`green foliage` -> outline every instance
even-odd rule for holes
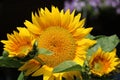
[[[25,80],[24,77],[24,72],[21,72],[17,80]]]
[[[44,48],[39,48],[41,49],[38,49],[37,55],[40,54],[48,55],[52,55],[53,53],[53,52],[48,50]]]
[[[113,36],[107,36],[101,37],[97,39],[98,43],[102,48],[104,51],[108,51],[109,52],[113,50],[118,44],[119,42],[119,38],[115,35],[111,35]]]
[[[0,67],[13,68],[19,68],[21,65],[21,61],[16,59],[16,58],[5,57],[1,56],[0,59]]]
[[[54,73],[63,72],[69,71],[73,71],[77,70],[80,71],[82,67],[78,64],[72,61],[66,61],[62,63],[55,67],[53,70]]]
[[[88,54],[86,55],[90,56],[100,47],[104,50],[102,51],[108,52],[112,51],[115,47],[116,49],[116,47],[119,43],[120,41],[118,37],[116,36],[118,35],[114,35],[108,36],[101,35],[97,36],[93,36],[96,37],[93,39],[97,40],[97,43],[95,45],[88,49]]]
[[[95,36],[94,36],[90,34],[89,34],[85,37],[91,39],[95,39]]]
[[[8,52],[7,51],[3,51],[2,56],[0,56],[0,67],[13,68],[19,68],[21,65],[21,61],[16,58],[8,57]]]

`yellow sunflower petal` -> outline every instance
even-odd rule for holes
[[[39,66],[37,65],[35,66],[34,66],[26,70],[28,71],[25,72],[25,76],[27,76],[31,74],[40,68],[40,64]]]
[[[76,58],[75,56],[74,61],[81,65],[82,67],[86,58],[86,51],[82,49],[79,47],[77,47],[76,54]]]
[[[94,45],[97,41],[96,40],[92,40],[84,38],[82,39],[81,39],[77,41],[76,42],[77,45],[82,48],[87,49],[89,47]]]
[[[79,39],[85,37],[89,32],[90,34],[90,30],[91,32],[92,28],[85,28],[87,29],[82,28],[78,28],[73,34],[73,36],[79,38]]]
[[[32,11],[32,22],[37,26],[39,26],[38,17],[36,13],[35,12],[35,17]]]
[[[41,29],[37,27],[37,26],[26,20],[24,23],[26,26],[30,31],[31,32],[33,32],[35,34],[41,34],[38,32],[41,32]],[[28,26],[29,26],[29,27],[28,28]]]
[[[47,72],[43,74],[43,80],[48,80],[52,75],[52,73]]]
[[[27,76],[31,74],[41,67],[41,64],[37,61],[34,59],[32,59],[28,61],[27,62],[17,70],[22,71],[26,72],[25,73],[25,76]]]
[[[63,76],[65,79],[66,80],[74,80],[75,77],[81,79],[79,80],[83,80],[82,79],[81,75],[79,71],[70,71],[65,73],[64,72]]]
[[[53,70],[45,65],[42,66],[42,67],[32,74],[32,76],[39,76],[43,74],[47,74],[48,73],[49,75],[50,71],[51,71]]]

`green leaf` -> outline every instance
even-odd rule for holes
[[[85,37],[91,39],[95,39],[95,36],[94,36],[90,34],[89,34]]]
[[[97,44],[99,44],[104,51],[108,51],[109,52],[113,50],[118,44],[119,42],[119,37],[118,39],[117,35],[114,35],[110,36],[104,36],[97,39]]]
[[[44,48],[40,48],[40,50],[39,48],[37,54],[40,54],[51,55],[53,54],[53,52]]]
[[[54,73],[62,72],[71,71],[79,70],[79,72],[82,68],[80,65],[72,61],[66,61],[62,63],[55,67],[53,70]]]
[[[116,35],[108,36],[102,35],[98,35],[100,36],[96,36],[95,38],[97,41],[97,43],[93,46],[88,49],[87,54],[89,56],[91,56],[95,51],[96,53],[96,50],[100,47],[105,51],[109,52],[113,50],[118,44],[120,42],[118,37]]]
[[[22,65],[19,60],[13,58],[5,57],[1,56],[0,59],[0,67],[15,68],[18,68]]]
[[[98,44],[94,45],[93,47],[89,48],[87,52],[87,56],[91,56],[95,51],[96,53],[96,50],[101,46]]]
[[[8,57],[8,52],[7,51],[3,51],[2,56],[4,57]]]
[[[24,80],[24,73],[22,72],[21,71],[20,75],[19,75],[17,80]]]

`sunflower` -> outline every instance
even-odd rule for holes
[[[115,70],[115,66],[117,66],[119,64],[118,59],[116,56],[116,49],[115,49],[111,52],[105,52],[101,50],[103,49],[99,48],[93,55],[90,60],[89,65],[92,73],[99,76],[103,76],[104,74],[108,74],[112,71]]]
[[[96,43],[96,41],[85,38],[90,32],[92,29],[92,27],[88,28],[84,28],[85,19],[81,19],[80,21],[81,15],[80,13],[75,16],[75,12],[74,10],[71,14],[69,9],[65,13],[63,10],[59,11],[60,10],[56,7],[52,6],[51,10],[50,12],[47,8],[43,9],[42,8],[38,11],[38,15],[37,13],[33,14],[32,12],[32,22],[31,22],[27,20],[26,19],[25,23],[24,23],[27,28],[36,38],[38,42],[38,48],[45,48],[55,53],[52,55],[38,55],[39,58],[43,61],[44,61],[45,65],[42,66],[42,67],[32,74],[32,76],[38,76],[43,75],[43,79],[46,80],[51,80],[56,77],[60,79],[62,75],[67,74],[65,73],[53,73],[52,71],[54,67],[65,61],[70,60],[71,60],[77,63],[82,66],[86,57],[86,51],[88,48]],[[23,68],[22,70],[24,70]],[[70,80],[70,78],[68,79]]]
[[[8,52],[9,53],[9,57],[19,57],[20,58],[25,57],[32,48],[34,40],[34,39],[27,29],[26,28],[18,27],[18,31],[20,32],[14,31],[13,30],[13,34],[7,34],[7,36],[8,40],[3,40],[0,42],[4,43],[4,50]]]

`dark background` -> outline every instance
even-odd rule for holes
[[[0,3],[0,34],[0,40],[2,40],[7,39],[6,34],[7,33],[12,33],[16,28],[16,27],[20,26],[24,26],[23,22],[27,19],[27,20],[31,21],[31,12],[33,11],[37,11],[37,9],[42,7],[42,8],[46,7],[50,9],[51,5],[57,6],[60,10],[61,9],[64,7],[64,0],[1,0]],[[117,15],[114,10],[109,10],[105,11],[101,11],[101,13],[100,15],[96,17],[92,17],[91,19],[88,14],[87,19],[86,26],[92,26],[93,28],[93,32],[92,30],[91,34],[96,35],[108,35],[117,34],[119,38],[120,36],[120,32],[118,28],[120,27],[120,15]],[[0,69],[0,80],[16,80],[18,74],[16,70],[17,69],[1,68]],[[0,44],[0,51],[2,55],[3,48],[3,44]],[[119,54],[120,50],[119,44],[117,47],[118,49],[118,53],[116,54]]]

